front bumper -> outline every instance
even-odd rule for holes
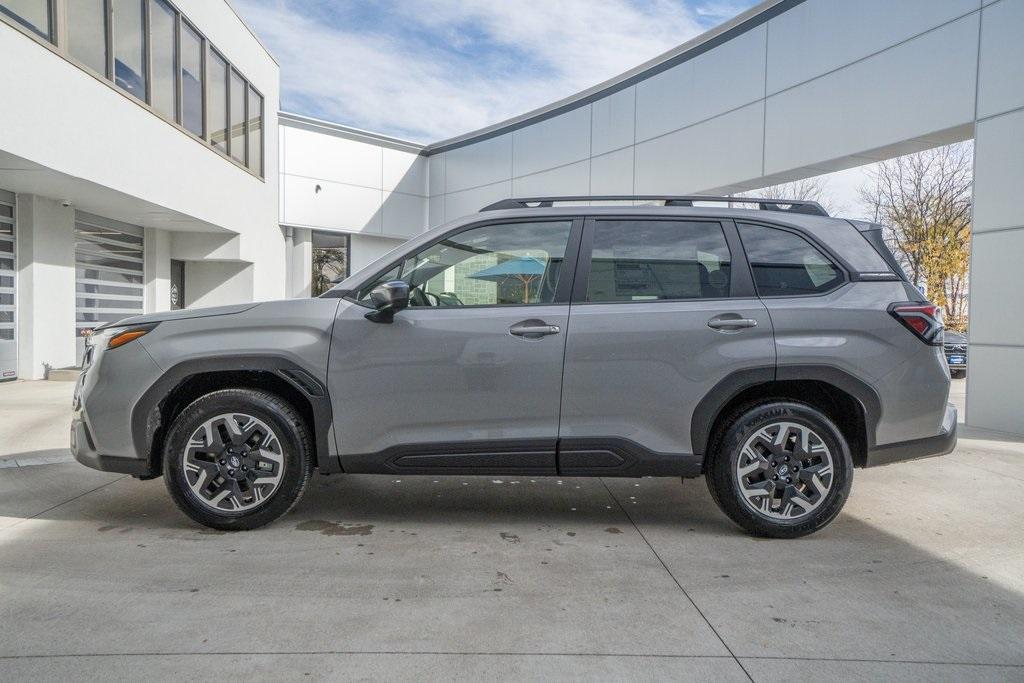
[[[956,447],[957,439],[957,408],[951,404],[947,404],[940,432],[934,436],[918,439],[877,446],[868,450],[865,466],[872,467],[890,464],[903,461],[949,454]]]
[[[71,451],[76,460],[80,463],[94,469],[107,472],[122,473],[138,477],[150,477],[154,476],[148,460],[103,455],[97,452],[88,423],[83,411],[79,410],[74,413],[71,426],[70,439]]]

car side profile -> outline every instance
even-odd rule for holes
[[[318,297],[137,316],[99,328],[91,341],[75,393],[71,443],[76,459],[90,467],[148,478],[163,476],[173,500],[193,521],[222,530],[253,529],[279,518],[299,500],[312,475],[342,473],[705,478],[715,501],[736,524],[758,536],[797,537],[820,529],[837,516],[850,492],[854,469],[950,452],[955,447],[957,415],[948,398],[950,377],[943,351],[942,313],[911,286],[881,239],[881,226],[831,217],[814,202],[758,199],[629,196],[508,199],[415,238]]]

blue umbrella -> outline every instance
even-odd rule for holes
[[[468,276],[469,278],[500,282],[510,277],[515,278],[522,282],[524,286],[524,303],[529,302],[530,284],[533,280],[543,275],[547,264],[533,257],[517,257],[503,262]]]

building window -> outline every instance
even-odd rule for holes
[[[176,53],[176,13],[164,0],[150,0],[149,14],[150,18],[151,78],[151,105],[168,119],[177,120]]]
[[[200,137],[205,137],[204,116],[203,44],[201,38],[190,26],[182,22],[180,35],[182,115],[182,124],[185,129]]]
[[[230,74],[230,153],[233,158],[243,164],[247,163],[245,150],[246,140],[245,132],[246,118],[245,112],[246,108],[246,83],[236,71],[232,70]]]
[[[0,203],[0,342],[8,342],[8,344],[0,344],[0,379],[8,379],[14,375],[13,362],[17,355],[15,345],[16,318],[15,241],[14,208],[12,204]]]
[[[227,153],[227,140],[228,118],[227,102],[228,84],[228,66],[226,60],[217,53],[211,49],[208,58],[208,114],[207,118],[211,133],[211,144],[216,148]]]
[[[311,293],[313,297],[317,297],[330,289],[337,280],[347,277],[349,273],[349,261],[350,239],[347,234],[313,231],[312,236],[312,274]]]
[[[16,24],[30,30],[47,40],[52,40],[52,24],[50,0],[0,0],[0,16],[9,17]]]
[[[247,127],[248,147],[248,168],[258,176],[263,176],[263,139],[262,132],[263,110],[263,98],[251,86],[248,91],[248,123]]]
[[[112,322],[143,312],[144,275],[143,268],[143,232],[141,228],[118,223],[79,213],[76,217],[75,234],[76,242],[76,324],[78,337],[88,336],[94,327],[107,322]]]
[[[723,231],[718,223],[708,222],[646,220],[602,220],[595,223],[591,263],[588,281],[587,300],[591,302],[612,302],[720,298],[729,296],[731,257]]]
[[[111,20],[114,63],[114,81],[117,86],[139,99],[146,102],[146,38],[144,28],[144,12],[142,0],[111,0]]]
[[[106,0],[78,0],[66,4],[68,31],[68,51],[71,56],[95,72],[105,77],[107,73]]]
[[[840,285],[844,279],[842,272],[823,253],[797,234],[782,230],[759,225],[739,224],[739,231],[753,274],[758,294],[762,296],[795,296],[824,293]]]

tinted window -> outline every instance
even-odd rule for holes
[[[366,302],[373,287],[388,280],[401,279],[410,285],[410,306],[453,307],[475,305],[543,304],[553,302],[572,221],[554,221],[490,225],[468,230],[449,237],[408,258],[397,268],[381,276],[360,291],[359,299]]]
[[[162,0],[150,0],[150,33],[152,64],[152,106],[171,120],[176,118],[176,67],[175,63],[176,41],[175,33],[176,13]]]
[[[12,19],[17,23],[37,33],[48,40],[50,36],[50,23],[49,0],[0,0],[0,13]]]
[[[248,167],[255,173],[262,175],[263,171],[262,148],[262,117],[263,101],[261,96],[250,87],[248,91],[248,126],[247,130],[248,142]]]
[[[823,253],[799,235],[783,230],[761,226],[740,224],[739,229],[745,250],[752,269],[758,294],[762,296],[793,296],[820,293],[835,288],[843,281],[842,272]]]
[[[67,4],[68,50],[70,55],[100,75],[107,76],[106,28],[106,19],[105,4],[103,0],[80,0]]]
[[[204,135],[203,122],[203,92],[202,59],[202,41],[198,34],[182,21],[180,37],[181,41],[181,78],[182,100],[182,125],[188,130],[201,137]]]
[[[228,111],[227,109],[228,67],[226,62],[219,54],[210,51],[208,61],[209,92],[208,99],[208,123],[211,133],[211,142],[217,148],[226,152],[227,146]]]
[[[602,302],[729,297],[730,279],[730,255],[723,231],[718,223],[650,220],[596,221],[594,229],[593,247],[587,291],[587,301]]]
[[[144,33],[144,12],[141,0],[112,0],[112,13],[111,24],[113,33],[114,79],[116,85],[141,100],[146,100],[146,70],[145,65],[146,39]]]
[[[230,152],[232,157],[243,164],[246,159],[245,148],[246,136],[245,138],[246,83],[237,72],[232,70],[230,74]]]

